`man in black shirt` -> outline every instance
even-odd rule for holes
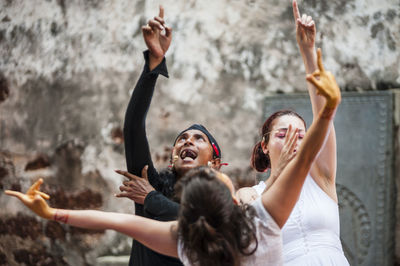
[[[142,27],[143,36],[148,50],[144,52],[145,66],[133,92],[126,113],[124,127],[125,151],[128,172],[118,172],[128,178],[120,188],[121,192],[117,197],[127,197],[135,201],[135,214],[161,221],[175,220],[178,215],[179,204],[171,199],[174,194],[174,185],[179,178],[192,168],[204,165],[208,165],[216,169],[220,168],[221,151],[216,141],[203,125],[195,124],[182,131],[175,140],[172,155],[172,168],[159,172],[153,166],[146,134],[145,123],[147,113],[149,109],[157,78],[161,75],[168,77],[165,56],[172,39],[172,29],[164,24],[164,9],[160,5],[160,14],[147,22],[149,23]],[[134,240],[132,247],[129,265],[139,266],[172,265],[183,265],[180,261],[174,258],[162,255],[153,251]]]

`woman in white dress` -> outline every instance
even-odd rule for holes
[[[287,165],[269,190],[251,205],[238,206],[233,185],[228,177],[209,168],[194,169],[186,174],[180,182],[182,189],[179,221],[161,222],[134,215],[90,210],[65,210],[48,207],[46,201],[50,196],[38,190],[43,180],[37,181],[26,194],[7,190],[6,194],[17,197],[36,214],[44,218],[80,227],[92,229],[112,229],[130,236],[157,252],[170,256],[179,257],[185,265],[198,265],[202,266],[219,265],[267,265],[271,266],[282,265],[282,249],[281,230],[296,203],[307,175],[326,138],[337,107],[341,100],[340,91],[332,74],[323,70],[321,54],[319,49],[319,71],[307,76],[307,80],[318,86],[318,91],[326,100],[302,142],[299,144],[299,137],[304,127],[301,120],[295,117],[285,116],[285,137],[281,139],[280,145],[295,151],[296,155]]]
[[[340,229],[338,203],[335,184],[337,159],[336,154],[336,139],[333,119],[329,126],[329,134],[306,179],[299,198],[288,220],[282,229],[283,243],[283,255],[285,265],[294,265],[298,266],[307,265],[311,266],[322,265],[350,265],[343,253],[340,237]],[[282,155],[280,144],[285,135],[285,130],[278,129],[287,127],[284,120],[289,116],[301,117],[295,113],[288,111],[283,111],[274,114],[266,120],[261,130],[262,140],[253,148],[252,165],[257,171],[262,172],[271,169],[271,178],[242,193],[246,195],[247,199],[242,198],[241,202],[246,202],[250,199],[255,198],[254,194],[261,194],[269,189],[275,181],[280,179],[279,174],[282,167],[279,160]],[[296,24],[296,36],[307,74],[312,73],[317,70],[317,63],[315,57],[315,39],[316,31],[315,24],[311,17],[304,14],[300,16],[296,0],[293,0],[293,11]],[[312,83],[308,83],[308,89],[312,105],[313,116],[315,121],[324,105],[325,99],[318,95],[316,88]],[[305,122],[301,119],[302,128],[299,135],[304,134]],[[290,152],[285,151],[290,161]]]

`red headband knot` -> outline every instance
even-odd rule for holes
[[[212,142],[212,146],[215,152],[217,157],[219,157],[219,152],[215,144],[213,143]]]

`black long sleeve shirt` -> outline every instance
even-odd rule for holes
[[[148,174],[149,182],[159,191],[159,187],[155,184],[159,184],[160,175],[154,167],[151,157],[147,138],[145,125],[147,113],[149,109],[155,86],[159,74],[168,77],[167,69],[165,59],[154,69],[150,72],[149,65],[149,53],[144,51],[145,62],[145,66],[133,92],[126,111],[124,127],[125,151],[127,167],[128,172],[141,177],[141,172],[144,166],[148,164]],[[135,203],[135,214],[156,220],[165,221],[175,220],[178,215],[179,204],[171,200],[158,191],[153,191],[146,196],[144,205]],[[131,255],[129,265],[136,266],[174,265],[179,266],[183,265],[178,259],[170,257],[157,253],[134,240],[132,246]]]

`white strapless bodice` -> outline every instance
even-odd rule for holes
[[[303,186],[300,196],[288,220],[282,229],[284,265],[309,266],[314,266],[321,265],[325,266],[334,265],[349,265],[343,253],[340,237],[340,225],[338,204],[323,191],[310,175],[308,175]]]

